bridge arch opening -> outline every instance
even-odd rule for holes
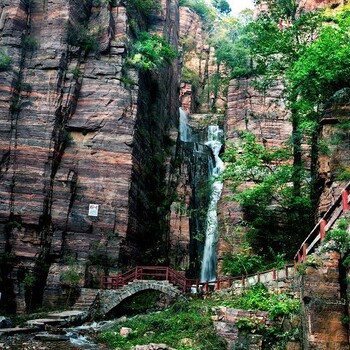
[[[169,295],[158,290],[152,289],[146,289],[138,292],[124,299],[117,305],[107,313],[107,318],[116,318],[124,316],[133,316],[139,314],[144,314],[150,312],[158,311],[163,309],[169,306],[173,300]]]

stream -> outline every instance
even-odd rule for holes
[[[44,331],[38,331],[27,334],[2,335],[0,338],[0,349],[12,350],[16,349],[27,350],[93,350],[108,349],[104,344],[98,344],[95,340],[95,336],[101,331],[110,328],[119,321],[117,320],[110,321],[94,322],[93,323],[75,327],[63,328],[52,328],[50,332]]]

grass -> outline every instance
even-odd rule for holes
[[[137,316],[112,329],[102,333],[99,337],[99,341],[106,343],[113,348],[130,349],[132,346],[153,343],[164,343],[179,350],[191,349],[194,350],[222,350],[226,349],[225,341],[217,336],[212,322],[210,316],[209,308],[203,306],[200,301],[194,302],[183,301],[178,302],[168,309],[157,313],[147,315]],[[132,332],[126,337],[119,336],[119,332],[122,326],[131,328]]]
[[[205,300],[197,298],[189,301],[179,301],[169,308],[163,311],[146,315],[140,315],[132,318],[99,335],[99,341],[107,344],[114,349],[131,349],[132,346],[153,343],[164,343],[179,350],[217,350],[226,349],[225,341],[216,334],[211,317],[212,308],[220,305],[229,307],[255,311],[261,310],[269,312],[270,318],[277,322],[275,327],[270,329],[255,328],[254,319],[242,320],[241,324],[237,324],[238,328],[248,329],[253,333],[262,334],[267,344],[276,344],[285,336],[282,325],[282,321],[285,317],[297,314],[299,310],[300,302],[284,293],[278,294],[271,293],[262,285],[256,285],[239,296],[229,295],[213,295]],[[133,330],[126,338],[119,335],[121,327],[128,327]]]

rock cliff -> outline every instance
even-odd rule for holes
[[[178,106],[194,116],[189,121],[202,137],[210,120],[225,126],[226,141],[235,141],[238,131],[249,130],[267,145],[278,145],[287,140],[291,133],[289,114],[281,98],[282,85],[277,84],[263,96],[253,89],[248,79],[232,80],[227,95],[213,83],[215,74],[226,75],[224,67],[218,67],[214,58],[214,49],[207,44],[208,35],[199,16],[187,7],[178,7],[178,0],[162,0],[160,8],[147,16],[130,10],[125,1],[51,0],[3,0],[0,6],[0,46],[4,53],[12,58],[10,69],[0,70],[0,225],[1,307],[9,311],[23,312],[44,302],[48,307],[62,304],[76,287],[97,287],[102,273],[120,271],[125,266],[139,264],[169,264],[196,276],[200,262],[200,237],[204,224],[198,220],[207,206],[208,159],[212,156],[207,146],[180,142],[178,135]],[[332,342],[346,344],[344,329],[338,322],[345,306],[336,305],[332,325],[339,330],[339,337],[326,338],[325,321],[333,306],[327,306],[320,314],[310,307],[310,293],[332,287],[323,297],[329,305],[334,295],[339,304],[343,300],[337,291],[339,275],[336,255],[332,255],[324,270],[308,270],[304,278],[305,333],[312,347],[322,338],[325,346]],[[336,126],[340,120],[348,117],[348,108],[340,106],[330,109],[323,122],[323,138],[335,133],[342,141],[334,147],[332,157],[320,158],[320,176],[327,189],[321,197],[320,214],[324,212],[342,187],[342,183],[334,183],[333,176],[339,172],[339,163],[348,170],[349,131],[340,133]],[[164,37],[183,53],[180,60],[152,72],[140,72],[128,64],[131,43],[135,38],[135,31],[148,29]],[[219,207],[222,235],[219,245],[219,256],[239,245],[240,237],[233,237],[228,245],[225,238],[242,218],[242,210],[237,204],[222,201]],[[305,2],[305,10],[328,3]],[[225,123],[222,117],[227,104]],[[228,195],[227,187],[222,197]]]
[[[153,23],[153,31],[165,37],[177,48],[178,5],[176,0],[164,0],[161,7],[147,19],[141,14],[130,13],[123,1],[44,1],[4,0],[0,6],[0,47],[13,59],[10,69],[0,72],[0,118],[1,122],[0,153],[0,251],[5,260],[1,276],[4,282],[2,301],[6,302],[9,310],[23,311],[31,289],[37,290],[31,304],[39,303],[43,296],[47,304],[54,303],[60,288],[62,272],[74,263],[81,278],[79,284],[97,284],[99,267],[116,268],[118,263],[134,263],[141,259],[137,249],[152,250],[156,242],[166,239],[166,197],[172,193],[163,190],[167,185],[166,166],[173,156],[173,145],[177,135],[170,132],[176,128],[178,111],[178,83],[177,62],[154,73],[139,73],[127,65],[128,48],[136,25],[143,29]]]

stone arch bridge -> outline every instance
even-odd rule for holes
[[[197,283],[198,287],[202,284],[197,280],[188,279],[180,273],[168,267],[150,266],[139,266],[122,274],[114,276],[104,276],[101,281],[101,289],[94,289],[82,288],[80,297],[72,308],[76,310],[82,310],[102,315],[106,314],[116,307],[122,302],[128,298],[140,292],[148,290],[155,290],[165,294],[168,298],[173,299],[190,292],[193,285]]]
[[[104,315],[106,314],[116,307],[122,302],[128,298],[140,292],[148,290],[155,290],[163,293],[172,300],[182,295],[179,289],[171,284],[167,281],[147,280],[141,280],[139,281],[134,281],[120,289],[115,290],[111,289],[105,290],[101,290],[99,293],[99,305],[98,312]]]

